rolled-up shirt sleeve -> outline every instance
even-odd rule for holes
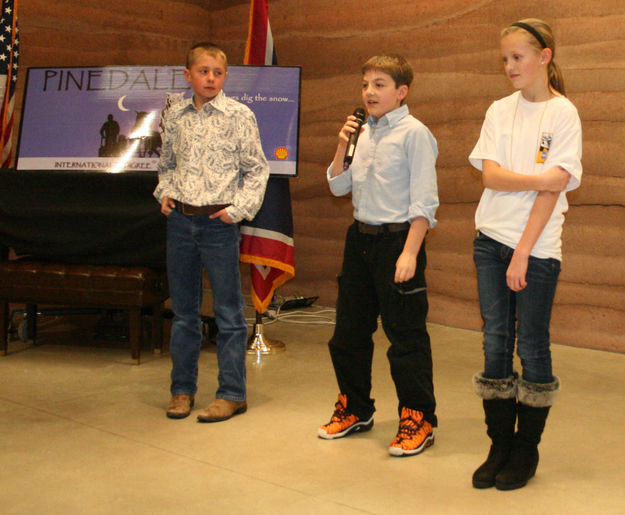
[[[352,188],[352,179],[351,168],[349,168],[333,178],[332,175],[333,166],[331,164],[327,170],[327,178],[329,186],[331,193],[335,196],[343,196],[351,192]]]
[[[427,220],[430,228],[434,227],[437,222],[435,215],[439,202],[437,185],[436,160],[438,155],[437,142],[427,127],[421,125],[415,128],[415,137],[407,138],[406,142],[408,166],[410,170],[410,192],[409,221],[412,222],[415,218],[422,217]]]

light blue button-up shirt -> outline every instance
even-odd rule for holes
[[[438,153],[436,140],[426,126],[410,114],[407,106],[403,105],[379,119],[369,115],[364,131],[360,134],[353,161],[350,167],[336,177],[332,177],[332,165],[328,168],[327,175],[331,192],[336,196],[342,196],[352,192],[355,220],[369,224],[374,224],[411,222],[418,217],[426,218],[431,229],[436,225],[435,213],[439,204],[435,164]]]

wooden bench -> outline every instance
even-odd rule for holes
[[[166,220],[152,194],[158,181],[156,172],[125,172],[116,174],[97,172],[74,172],[67,170],[24,170],[0,169],[0,353],[7,353],[8,303],[26,303],[29,339],[36,338],[36,305],[122,310],[129,311],[129,335],[132,359],[139,363],[141,344],[141,312],[153,314],[152,348],[161,349],[162,306],[168,295],[165,270]],[[24,256],[20,259],[9,259],[9,249],[13,250],[11,257]]]
[[[34,341],[36,340],[36,313],[38,304],[87,307],[127,310],[129,314],[129,334],[131,357],[135,364],[139,364],[142,339],[141,322],[142,311],[149,311],[152,316],[151,346],[154,351],[160,351],[162,342],[163,302],[168,298],[168,291],[165,272],[145,267],[132,267],[97,265],[78,265],[39,261],[21,260],[0,260],[0,353],[7,355],[8,347],[9,303],[24,303],[27,307],[28,336]]]

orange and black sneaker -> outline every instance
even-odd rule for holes
[[[373,426],[373,415],[366,421],[360,420],[357,416],[352,414],[347,411],[347,396],[339,393],[338,400],[335,405],[335,410],[329,423],[323,426],[318,429],[318,437],[325,439],[335,439],[345,437],[354,432],[361,432],[370,430]]]
[[[434,439],[433,428],[430,422],[423,419],[423,413],[419,411],[413,410],[403,407],[401,413],[398,433],[390,445],[389,452],[392,456],[406,456],[418,454],[422,452],[434,443]]]

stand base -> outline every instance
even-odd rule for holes
[[[256,323],[254,326],[254,330],[248,341],[247,352],[249,354],[260,354],[264,355],[273,354],[279,352],[284,352],[286,349],[284,342],[269,339],[264,336],[264,328],[262,323]]]

